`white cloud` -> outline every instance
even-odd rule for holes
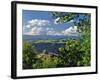
[[[53,28],[43,27],[33,27],[33,29],[32,27],[30,31],[25,33],[27,35],[54,35],[55,34],[55,30],[54,32]]]
[[[74,20],[70,20],[69,22],[74,22]]]
[[[54,24],[58,24],[58,23],[60,19],[60,17],[59,17],[54,20]]]
[[[46,20],[38,19],[33,19],[29,21],[28,24],[32,27],[38,26],[37,27],[43,26],[50,25],[50,21]]]
[[[78,26],[73,26],[75,27],[70,27],[67,29],[61,32],[65,35],[74,36],[78,36],[77,27]]]
[[[53,29],[54,28],[42,27],[33,27],[31,30],[23,34],[30,35],[64,35],[60,32],[58,32]]]
[[[42,31],[43,33],[43,31],[42,27],[34,27],[30,29],[31,30],[27,32],[24,34],[31,35],[39,35]]]
[[[33,27],[31,30],[31,34],[34,34],[32,35],[36,34],[39,35],[42,31],[43,33],[43,31],[42,27],[38,27],[37,29],[37,27]]]
[[[24,32],[23,30],[24,34],[31,35],[39,35],[40,33],[44,34],[45,31],[50,30],[49,28],[45,28],[48,26],[50,26],[50,21],[49,20],[39,19],[33,19],[27,22],[29,23],[23,27]],[[48,30],[46,30],[46,29],[47,29]],[[44,27],[44,26],[45,26],[45,27]]]
[[[26,25],[25,28],[30,28],[31,26],[30,25]]]

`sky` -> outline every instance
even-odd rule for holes
[[[77,36],[78,34],[77,30],[77,26],[74,26],[73,22],[72,21],[64,23],[57,23],[57,22],[59,19],[59,17],[55,19],[53,18],[50,11],[41,11],[27,10],[23,10],[22,15],[22,20],[23,24],[22,22],[23,30],[23,35],[60,35],[73,36]]]

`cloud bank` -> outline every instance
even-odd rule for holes
[[[78,34],[77,30],[77,26],[67,28],[63,30],[58,31],[56,28],[56,31],[53,27],[53,26],[57,26],[56,23],[56,22],[55,20],[53,24],[50,24],[52,23],[48,20],[38,19],[33,19],[29,21],[28,21],[27,25],[25,25],[23,29],[25,29],[23,31],[24,33],[22,34],[29,35],[62,35],[73,36],[77,36]],[[59,19],[58,17],[57,21]]]
[[[72,35],[77,36],[78,36],[79,33],[77,31],[77,26],[73,26],[75,27],[70,27],[63,31],[61,32],[65,35],[74,36]]]

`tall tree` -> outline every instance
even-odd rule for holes
[[[60,24],[67,22],[71,22],[75,24],[74,25],[78,27],[77,32],[79,32],[81,36],[80,42],[82,43],[78,44],[77,42],[77,41],[73,43],[73,41],[68,41],[67,40],[66,45],[65,47],[60,49],[62,54],[61,54],[62,56],[66,54],[67,57],[66,56],[66,60],[68,58],[71,59],[69,58],[74,57],[79,53],[81,54],[80,59],[81,60],[76,59],[79,60],[74,65],[78,64],[76,65],[83,65],[87,66],[90,65],[90,61],[91,59],[90,54],[91,46],[90,48],[91,44],[90,45],[91,41],[90,39],[91,37],[91,14],[89,13],[78,13],[64,12],[52,12],[51,14],[54,19],[57,19],[58,17],[57,23]],[[68,63],[68,61],[66,61],[68,65],[70,63],[71,63],[70,59]],[[69,48],[68,46],[72,46],[70,49]],[[76,48],[76,47],[79,47],[77,51]],[[76,46],[77,44],[80,46]],[[74,60],[72,63],[75,62]],[[67,55],[70,54],[70,56]],[[76,52],[77,54],[74,53]],[[71,45],[75,45],[73,46]],[[72,58],[71,60],[73,60]]]

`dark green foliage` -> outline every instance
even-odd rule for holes
[[[32,68],[32,63],[34,63],[36,58],[35,55],[36,57],[36,51],[35,47],[31,45],[32,44],[28,42],[24,42],[23,45],[23,66],[25,69],[30,68]]]
[[[77,66],[77,62],[78,62],[81,56],[82,52],[80,51],[79,50],[80,42],[79,41],[69,40],[71,41],[66,42],[66,44],[64,48],[59,48],[59,55],[60,53],[59,58],[60,56],[61,60],[63,60],[65,66]]]
[[[37,52],[34,46],[29,42],[24,42],[23,45],[23,69],[30,69],[43,68],[50,68],[57,67],[58,63],[58,59],[57,56],[53,56],[49,54],[46,52],[45,54],[41,54],[37,53]]]
[[[52,57],[50,56],[46,58],[41,59],[43,60],[42,66],[45,68],[52,68],[57,67],[57,62],[58,62],[56,57]]]
[[[69,40],[71,41],[67,41],[65,47],[59,48],[59,58],[61,59],[62,63],[62,65],[66,67],[66,66],[70,67],[79,66],[89,66],[90,64],[90,49],[89,47],[88,49],[89,45],[86,46],[86,43],[81,43],[81,41],[79,40]]]
[[[41,57],[41,54],[39,59],[38,57],[38,59],[35,64],[34,62],[32,65],[33,68],[52,68],[57,67],[58,60],[57,57],[53,57],[48,54],[43,55]]]

